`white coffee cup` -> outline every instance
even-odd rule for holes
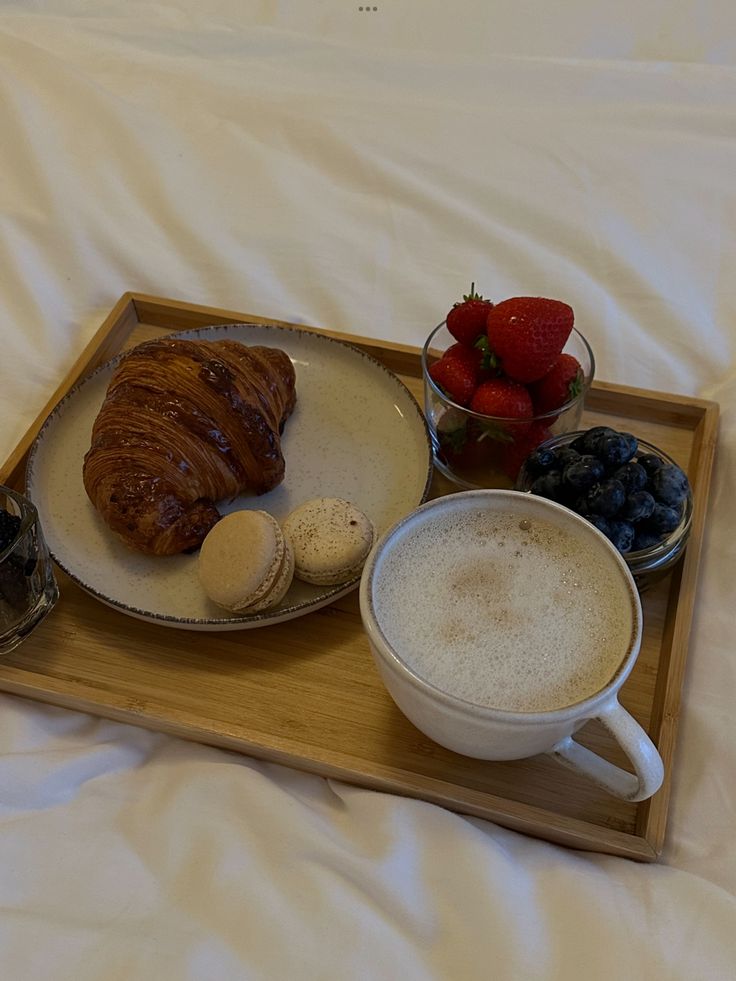
[[[642,609],[635,583],[622,556],[595,527],[565,507],[537,496],[513,491],[488,489],[452,494],[424,504],[390,528],[376,544],[364,568],[360,588],[361,615],[375,662],[391,697],[410,721],[434,741],[460,754],[485,760],[514,760],[545,753],[583,773],[613,795],[633,802],[649,798],[661,787],[664,764],[648,735],[617,699],[639,653],[642,633]],[[614,736],[633,766],[635,774],[618,767],[573,740],[573,733],[595,718]],[[485,596],[510,590],[516,566],[532,586],[518,608],[504,612],[502,599],[479,641],[476,621],[485,614]],[[538,677],[547,678],[547,639],[550,635],[549,664],[563,666],[576,693],[568,704],[546,703],[547,694]],[[492,704],[503,684],[515,691],[515,673],[531,676],[529,693],[523,691],[511,709]],[[523,613],[532,599],[536,609],[551,610],[551,629],[536,616],[525,624]],[[603,675],[585,680],[592,692],[578,686],[576,674],[585,675],[599,656]],[[503,668],[500,675],[483,676],[483,697],[476,697],[474,683],[493,661]],[[598,629],[596,601],[601,604],[607,626],[600,628],[606,644],[594,644],[592,632]],[[525,657],[536,643],[544,674],[537,677]],[[577,612],[566,619],[564,609],[550,602],[554,593]],[[520,707],[532,691],[541,702],[531,709]],[[452,623],[452,640],[443,639],[445,619]],[[464,646],[464,630],[476,638],[468,643],[469,663]],[[527,587],[524,577],[514,586],[517,595]],[[516,636],[525,636],[523,651],[514,646]],[[551,639],[561,640],[559,657]],[[500,540],[514,552],[500,550]],[[569,559],[584,554],[585,562]],[[533,644],[523,631],[534,634]]]

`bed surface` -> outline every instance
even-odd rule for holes
[[[736,974],[736,669],[731,612],[736,571],[736,434],[736,14],[730,3],[589,3],[497,5],[468,0],[459,8],[433,1],[345,2],[66,3],[3,4],[0,15],[0,460],[8,456],[119,296],[132,290],[418,346],[472,281],[485,296],[546,295],[567,299],[595,352],[599,379],[718,401],[721,425],[683,695],[667,840],[659,865],[566,850],[433,805],[372,791],[9,695],[0,695],[0,972],[7,979],[366,979],[607,978],[728,979]]]

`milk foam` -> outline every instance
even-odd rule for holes
[[[437,515],[422,527],[421,534],[409,534],[381,560],[372,595],[377,618],[385,637],[402,660],[420,677],[448,693],[480,705],[515,711],[545,711],[573,704],[599,691],[612,679],[629,648],[634,624],[629,586],[614,565],[614,559],[587,537],[533,515],[475,511]]]

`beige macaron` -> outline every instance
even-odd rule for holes
[[[283,523],[284,533],[293,546],[295,562],[295,577],[308,583],[320,585],[338,585],[357,577],[360,573],[374,541],[375,531],[372,523],[365,513],[353,504],[342,499],[322,497],[307,501],[292,511]]]
[[[214,525],[203,541],[199,554],[198,569],[201,584],[208,597],[220,606],[232,612],[253,613],[264,611],[278,604],[287,592],[294,576],[294,553],[275,517],[262,510],[239,510],[224,517]]]

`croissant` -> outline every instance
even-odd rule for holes
[[[116,367],[92,430],[91,445],[84,458],[83,481],[88,496],[108,526],[130,546],[149,555],[170,555],[196,549],[220,516],[214,502],[250,491],[260,495],[282,482],[286,468],[279,437],[296,401],[295,372],[288,355],[278,348],[245,345],[228,339],[214,342],[163,338],[140,344],[131,350]]]

